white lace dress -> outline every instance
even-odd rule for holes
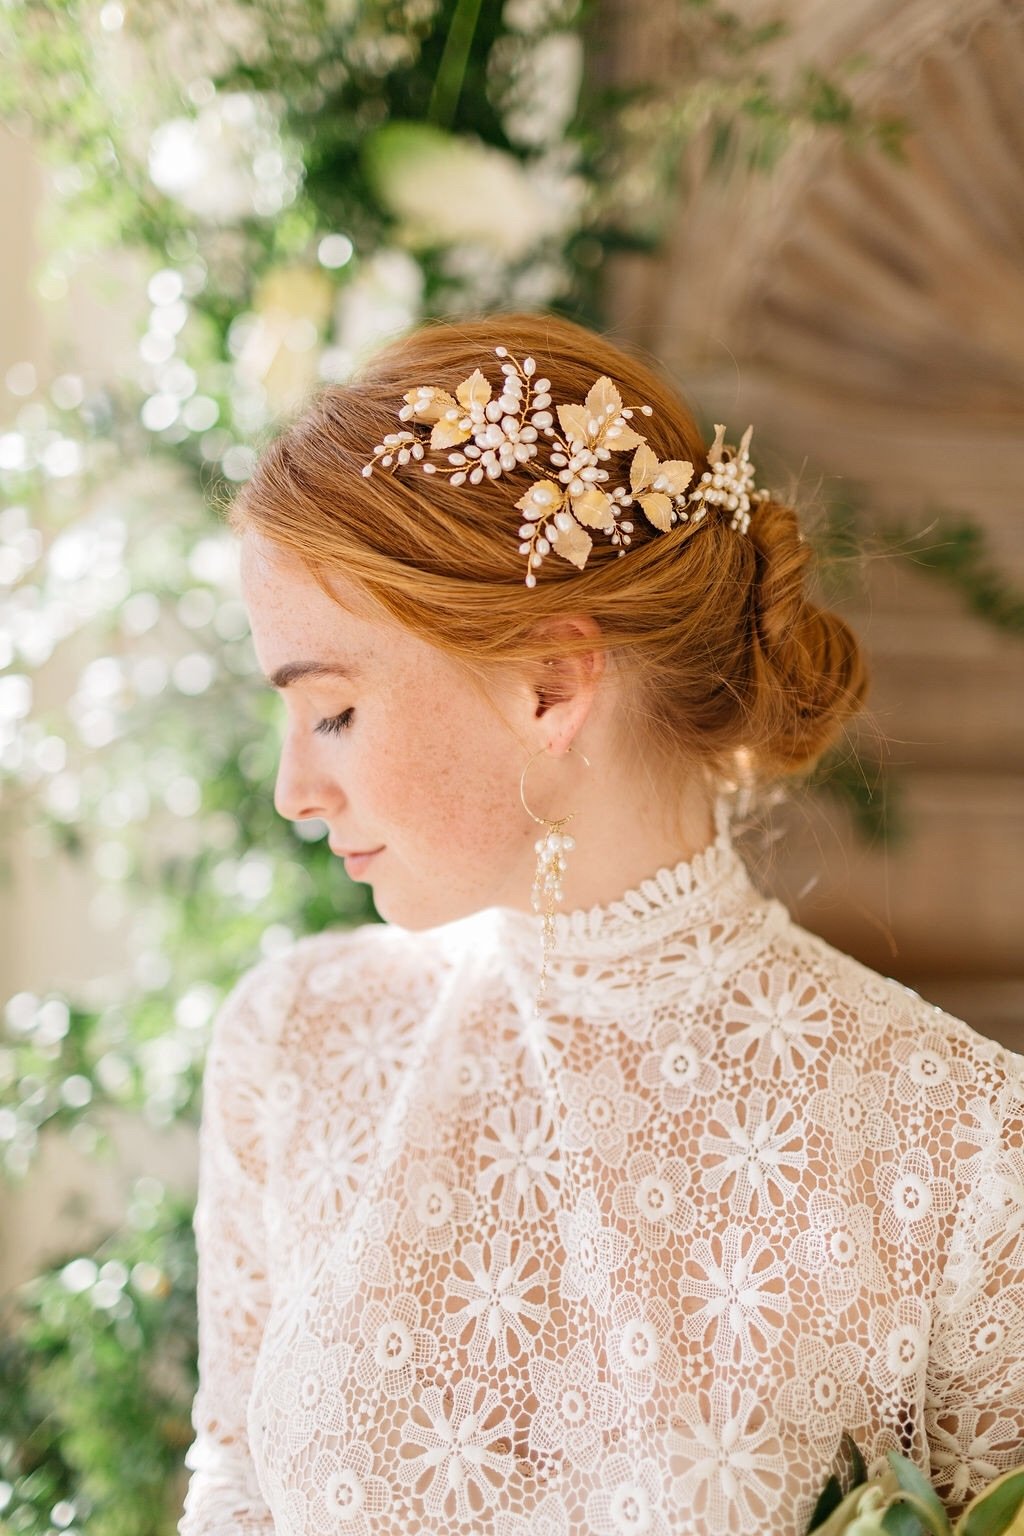
[[[712,845],[605,906],[558,915],[546,1003],[535,1020],[540,918],[498,907],[420,934],[381,924],[309,937],[244,974],[218,1013],[205,1076],[198,1206],[200,1373],[181,1536],[721,1536],[742,1531],[801,1536],[844,1428],[872,1461],[899,1447],[938,1478],[951,1511],[1024,1451],[1024,1060],[794,924],[783,904],[759,894],[732,842],[723,798]]]

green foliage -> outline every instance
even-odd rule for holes
[[[46,1536],[56,1525],[100,1536],[173,1536],[184,1495],[183,1455],[192,1437],[190,1411],[196,1385],[195,1256],[190,1203],[164,1196],[150,1181],[139,1181],[132,1207],[133,1222],[87,1257],[69,1253],[25,1285],[7,1305],[0,1340],[0,1480],[11,1490],[3,1514],[3,1528],[21,1536]]]
[[[888,521],[882,533],[883,539],[923,569],[959,592],[969,609],[994,627],[1015,635],[1024,634],[1024,592],[1009,581],[994,561],[982,529],[956,511],[941,511],[926,531],[935,541],[913,547],[922,535],[903,520]]]
[[[954,1524],[931,1482],[914,1462],[893,1450],[887,1454],[886,1464],[871,1477],[851,1436],[844,1432],[840,1456],[852,1464],[848,1478],[843,1467],[830,1474],[813,1512],[807,1530],[808,1536],[901,1536],[1016,1536],[1024,1510],[1024,1466],[1018,1466],[989,1482],[977,1493]]]

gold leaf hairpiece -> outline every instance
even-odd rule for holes
[[[752,504],[768,498],[768,491],[756,491],[748,452],[753,426],[747,426],[738,450],[724,445],[724,425],[717,424],[707,469],[693,486],[693,464],[682,460],[660,461],[633,423],[635,413],[654,415],[651,405],[626,406],[610,377],[599,376],[581,404],[552,404],[549,379],[536,377],[536,361],[526,356],[521,365],[504,346],[496,346],[504,381],[497,396],[479,368],[458,386],[454,394],[425,384],[406,392],[398,418],[414,426],[430,426],[429,442],[408,427],[385,435],[361,473],[370,476],[376,464],[393,471],[413,461],[427,474],[448,474],[450,485],[475,484],[526,468],[537,456],[542,437],[548,439],[548,467],[513,505],[522,513],[519,552],[527,556],[526,586],[536,586],[536,570],[550,551],[583,570],[594,541],[590,531],[605,533],[621,557],[630,543],[635,524],[622,515],[635,503],[653,528],[665,533],[681,521],[701,522],[712,505],[732,512],[730,527],[746,533]],[[611,471],[605,467],[613,454],[632,452],[628,485],[607,486]],[[427,450],[447,453],[444,466],[425,459]]]

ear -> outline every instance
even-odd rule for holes
[[[535,719],[547,715],[550,728],[557,728],[557,738],[551,742],[554,750],[563,740],[567,747],[581,727],[591,707],[606,666],[606,656],[600,643],[601,631],[596,621],[587,615],[570,615],[538,625],[538,633],[549,647],[549,653],[537,665],[533,688],[536,701]],[[594,641],[592,648],[576,650],[576,654],[567,654],[567,640],[577,645],[581,637]]]

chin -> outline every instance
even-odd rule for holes
[[[379,899],[375,891],[374,904],[379,916],[390,925],[412,932],[423,932],[461,920],[480,910],[484,903],[477,901],[467,901],[461,905],[441,904],[429,898],[422,902],[390,899],[382,893]]]

